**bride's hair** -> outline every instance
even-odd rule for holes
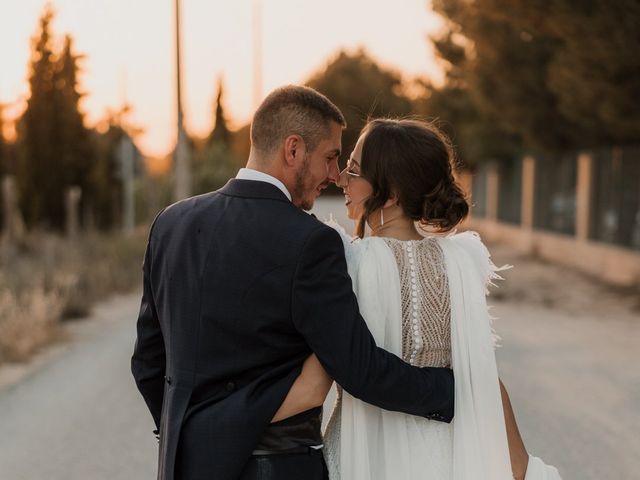
[[[454,166],[454,158],[453,149],[448,138],[433,124],[423,121],[411,119],[375,119],[368,122],[361,132],[365,135],[362,149],[360,174],[373,186],[373,192],[364,205],[365,211],[357,228],[358,237],[363,237],[365,225],[371,213],[382,207],[394,192],[397,196],[398,203],[406,215],[420,224],[434,228],[438,232],[449,232],[468,215],[469,205],[463,192],[453,176]]]

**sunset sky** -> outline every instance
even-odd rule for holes
[[[187,128],[192,134],[205,135],[211,127],[212,106],[217,78],[222,74],[226,88],[226,111],[232,126],[240,126],[249,121],[253,112],[252,11],[253,4],[260,1],[263,12],[263,94],[282,84],[303,82],[308,76],[320,68],[341,48],[355,49],[363,45],[375,59],[408,75],[438,75],[439,68],[427,40],[428,33],[438,31],[442,22],[428,10],[428,0],[326,0],[319,2],[300,0],[182,0],[183,97]],[[83,103],[88,125],[93,125],[106,115],[107,108],[117,109],[125,95],[133,107],[131,122],[145,129],[137,140],[146,154],[158,156],[170,151],[175,141],[174,0],[57,0],[52,2],[58,12],[52,29],[59,37],[68,32],[74,37],[76,51],[88,55],[83,62],[82,89],[88,94]],[[37,30],[38,18],[45,4],[44,0],[0,0],[0,43],[3,55],[0,77],[0,103],[9,104],[4,113],[10,117],[19,113],[28,94],[27,67],[31,38]]]

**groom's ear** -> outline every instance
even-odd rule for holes
[[[284,145],[284,152],[285,162],[288,167],[295,167],[297,164],[303,153],[304,145],[302,138],[298,135],[291,135],[285,138]]]

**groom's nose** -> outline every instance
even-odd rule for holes
[[[337,159],[336,159],[329,164],[328,175],[328,180],[336,184],[337,185],[339,181],[341,173],[339,169],[338,163]]]

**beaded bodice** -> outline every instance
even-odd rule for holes
[[[384,239],[396,258],[400,278],[402,309],[402,359],[415,366],[447,367],[451,366],[451,337],[450,324],[451,318],[449,288],[445,267],[443,253],[435,238],[411,241],[404,241],[388,238]]]

